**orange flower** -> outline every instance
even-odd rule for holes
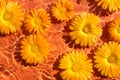
[[[52,13],[53,17],[54,17],[59,21],[67,21],[73,18],[74,10],[74,4],[71,2],[67,0],[59,0],[56,2],[55,3],[52,7]]]
[[[64,58],[61,58],[59,66],[60,69],[62,69],[64,70],[60,73],[60,77],[61,76],[63,80],[88,80],[88,78],[90,78],[92,70],[93,72],[92,68],[92,64],[91,61],[93,60],[88,59],[87,55],[85,53],[81,52],[70,52],[66,54],[62,57]]]
[[[20,50],[21,54],[23,60],[24,59],[26,62],[26,63],[33,64],[41,63],[45,60],[43,59],[46,59],[49,53],[49,45],[45,38],[41,37],[43,36],[37,35],[31,35],[27,37],[22,40],[21,43],[22,44],[21,47],[21,52]]]
[[[110,24],[108,30],[110,37],[116,41],[118,41],[120,44],[120,18],[116,19],[114,19]]]
[[[110,12],[114,11],[118,11],[120,8],[120,0],[95,0],[97,3],[98,1],[97,5],[102,7],[102,9],[106,10],[107,8]]]
[[[6,0],[0,2],[0,33],[3,34],[8,34],[13,33],[20,29],[20,28],[22,24],[21,20],[22,22],[24,18],[24,14],[23,11],[20,6],[20,4],[19,6],[17,2],[10,1],[6,2],[4,1]]]
[[[100,71],[102,75],[110,77],[116,77],[120,76],[120,51],[119,53],[120,48],[120,44],[119,44],[116,42],[108,42],[110,43],[105,43],[98,48],[95,53],[94,60],[95,58],[95,66],[98,70],[99,71]]]
[[[33,9],[33,11],[32,9],[28,15],[27,13],[24,21],[26,30],[30,33],[39,33],[43,32],[47,29],[48,29],[51,23],[49,14],[45,11],[47,10],[41,9]]]
[[[82,13],[74,18],[72,21],[71,25],[69,26],[70,30],[72,30],[70,33],[70,35],[73,41],[74,40],[75,40],[75,44],[80,44],[80,46],[89,46],[89,47],[96,43],[102,34],[102,30],[99,26],[100,22],[100,19],[96,16],[94,14],[90,14],[85,12],[83,13]]]

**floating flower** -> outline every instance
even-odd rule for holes
[[[91,61],[93,60],[88,59],[87,55],[85,53],[81,52],[70,52],[66,54],[65,54],[61,60],[60,59],[59,69],[63,69],[63,70],[60,74],[61,78],[64,80],[88,80],[89,77],[90,79],[91,73],[93,71],[92,69],[92,65]]]
[[[5,2],[5,0],[4,0],[0,2],[0,33],[3,34],[9,34],[15,32],[20,29],[20,28],[22,24],[21,20],[22,22],[24,18],[24,14],[22,8],[20,7],[21,6],[17,4],[19,3],[11,1]]]
[[[52,13],[53,17],[54,17],[59,21],[67,21],[73,18],[74,10],[74,4],[71,2],[67,0],[59,0],[56,2],[55,3],[52,7]]]
[[[95,60],[95,64],[96,62],[95,67],[99,69],[97,70],[100,71],[102,75],[110,77],[115,77],[120,76],[120,50],[119,52],[120,48],[120,44],[119,44],[116,42],[108,42],[110,43],[105,43],[100,47],[96,50],[94,58]]]
[[[116,41],[118,41],[120,44],[120,18],[118,19],[114,19],[110,24],[108,30],[110,37]]]
[[[27,37],[22,40],[21,43],[22,44],[21,47],[21,52],[20,50],[22,58],[22,59],[26,61],[26,63],[33,64],[42,63],[43,62],[46,57],[47,59],[47,57],[49,53],[49,45],[45,38],[41,37],[43,36],[37,35],[31,35]]]
[[[24,21],[26,30],[30,33],[39,33],[43,32],[48,29],[51,23],[49,14],[47,13],[45,9],[39,8],[41,9],[34,9],[29,12],[31,13],[26,14],[25,20]]]
[[[98,1],[97,5],[102,7],[102,9],[107,10],[107,8],[110,12],[113,11],[118,11],[120,8],[120,0],[95,0],[97,3]]]
[[[91,14],[84,12],[85,13],[81,13],[81,15],[76,16],[73,20],[70,26],[69,25],[70,30],[72,30],[70,33],[70,35],[73,41],[74,40],[75,40],[75,44],[80,44],[80,46],[91,46],[98,41],[98,40],[102,34],[102,30],[99,26],[100,22],[99,18],[93,14]]]

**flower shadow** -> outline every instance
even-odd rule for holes
[[[89,4],[88,5],[90,6],[89,11],[93,13],[102,17],[103,16],[108,16],[108,15],[113,13],[111,12],[110,12],[107,10],[101,10],[103,9],[99,6],[97,6],[97,2],[94,1],[96,0],[87,0]]]
[[[23,25],[21,27],[22,33],[27,36],[27,35],[31,35],[30,34],[25,28],[25,24],[23,22]]]
[[[57,59],[55,61],[53,65],[53,69],[58,71],[57,74],[56,74],[53,76],[57,79],[55,80],[62,80],[60,76],[60,73],[64,70],[59,69],[58,67],[60,63],[59,62],[61,58],[63,55],[64,54],[60,55],[59,55]]]
[[[110,22],[108,22],[108,24],[107,22],[103,28],[103,30],[101,38],[102,41],[105,42],[111,41],[108,31],[108,29]]]
[[[69,28],[70,22],[66,23],[66,26],[63,27],[65,28],[61,31],[64,33],[65,33],[62,37],[65,41],[66,45],[67,43],[68,45],[71,49],[74,45],[74,40],[72,40],[69,34],[71,31]]]
[[[94,74],[93,75],[97,77],[101,77],[99,78],[103,80],[104,78],[104,80],[107,79],[108,79],[108,77],[101,75],[102,74],[98,71],[99,70],[93,67],[94,71]]]

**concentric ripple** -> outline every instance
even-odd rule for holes
[[[7,53],[4,53],[4,54],[0,52],[0,80],[25,80],[23,76],[22,71],[20,71],[18,67],[14,65],[15,62],[12,62],[10,61],[9,57],[8,57],[5,55],[3,55]],[[14,63],[12,64],[10,63]]]
[[[25,80],[21,71],[17,69],[13,68],[15,69],[10,69],[8,66],[0,65],[0,72],[1,76],[0,74],[0,79],[7,80]],[[12,67],[13,67],[13,66],[12,65]]]

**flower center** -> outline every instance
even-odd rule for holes
[[[5,11],[5,13],[3,15],[3,19],[6,20],[11,20],[12,18],[12,13],[7,11]]]
[[[91,28],[90,29],[90,24],[86,24],[83,28],[83,32],[88,33],[90,32]]]
[[[34,53],[39,53],[40,51],[40,49],[38,45],[34,44],[31,46],[31,52]]]
[[[78,72],[81,68],[81,65],[77,63],[75,63],[74,65],[73,63],[72,69],[74,72]]]
[[[108,62],[113,63],[115,63],[117,60],[117,56],[113,55],[112,55],[108,57]]]
[[[42,21],[40,20],[42,19],[36,18],[34,20],[35,25],[41,25]]]
[[[60,9],[60,13],[63,14],[66,12],[66,8],[62,7]]]
[[[120,33],[120,25],[118,29],[117,27],[117,32]]]

